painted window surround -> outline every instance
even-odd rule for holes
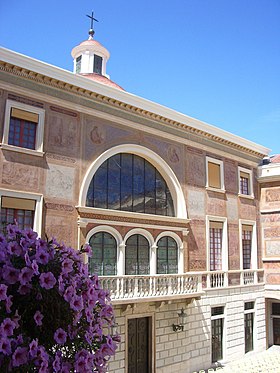
[[[227,218],[223,217],[208,215],[206,215],[206,242],[207,264],[207,271],[210,271],[210,222],[218,222],[223,223],[222,238],[222,271],[228,271],[228,233],[227,222]]]
[[[18,198],[29,199],[34,200],[36,201],[36,205],[34,213],[34,222],[33,229],[37,232],[39,237],[41,237],[42,229],[42,222],[43,200],[43,195],[26,192],[13,191],[4,189],[0,189],[0,205],[1,207],[1,201],[3,196]]]
[[[206,189],[208,190],[225,193],[224,174],[224,165],[223,161],[207,156],[206,157]],[[214,188],[209,186],[208,181],[209,183],[208,170],[208,163],[212,163],[216,164],[220,166],[220,182],[221,188]]]
[[[148,240],[150,248],[150,274],[155,276],[157,267],[156,258],[157,242],[164,236],[172,237],[176,241],[178,248],[178,273],[184,273],[184,264],[183,243],[179,236],[176,233],[169,231],[162,232],[154,239],[150,232],[144,229],[140,228],[136,228],[131,230],[126,234],[124,238],[121,235],[116,229],[110,226],[106,225],[100,225],[90,230],[87,234],[86,239],[86,243],[88,243],[91,236],[99,232],[106,232],[111,234],[115,239],[117,243],[117,276],[121,276],[125,275],[125,243],[130,236],[137,234],[144,236]]]
[[[252,170],[251,170],[238,166],[238,195],[241,197],[252,199],[254,198],[253,187],[253,181],[252,174]],[[249,194],[248,195],[244,194],[241,193],[240,188],[240,176],[242,172],[246,174],[248,174],[249,192]]]
[[[23,153],[39,156],[44,156],[43,147],[44,124],[45,116],[45,110],[40,108],[25,104],[15,101],[7,99],[6,104],[4,122],[4,126],[3,137],[1,145],[1,148],[7,150]],[[10,114],[12,108],[16,108],[33,113],[38,114],[39,119],[36,130],[35,150],[16,146],[8,144],[10,123]]]
[[[239,222],[239,237],[240,257],[240,269],[244,268],[243,267],[243,263],[242,242],[242,226],[247,225],[252,226],[252,230],[251,251],[251,263],[252,269],[258,269],[257,245],[257,238],[256,221],[246,220],[240,219]]]

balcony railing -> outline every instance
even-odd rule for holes
[[[189,272],[182,274],[148,275],[138,275],[132,276],[128,275],[120,276],[101,276],[99,279],[103,288],[109,290],[112,302],[115,303],[130,303],[148,301],[161,301],[173,299],[191,298],[201,296],[205,290],[231,287],[234,286],[245,286],[263,284],[263,270],[232,270],[234,271]]]

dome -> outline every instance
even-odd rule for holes
[[[111,80],[105,76],[98,74],[94,73],[82,74],[82,73],[78,75],[80,75],[85,77],[89,79],[105,85],[124,91],[124,89],[116,83]]]

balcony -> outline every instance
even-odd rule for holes
[[[197,298],[204,294],[205,291],[211,289],[226,288],[240,286],[246,286],[259,285],[263,284],[263,270],[235,270],[233,271],[197,272],[189,272],[182,274],[150,275],[139,275],[131,276],[127,275],[121,276],[102,276],[99,278],[102,287],[110,291],[111,299],[113,304],[123,304],[153,301],[165,301],[178,299]]]

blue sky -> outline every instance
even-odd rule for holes
[[[110,51],[111,57],[107,66],[107,71],[113,80],[130,92],[161,104],[226,130],[272,149],[272,154],[280,153],[280,0],[143,0],[139,1],[117,0],[89,1],[55,0],[42,1],[28,0],[3,0],[0,4],[0,45],[35,58],[72,71],[71,49],[80,42],[87,39],[90,22],[85,15],[93,12],[99,22],[95,24],[95,38]]]

